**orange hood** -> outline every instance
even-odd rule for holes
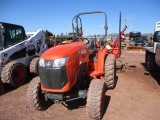
[[[46,60],[53,60],[59,58],[66,57],[64,56],[69,56],[75,53],[75,52],[79,52],[79,50],[83,49],[87,49],[87,46],[82,42],[74,42],[70,44],[60,45],[57,46],[49,49],[42,54],[41,57],[42,58]]]

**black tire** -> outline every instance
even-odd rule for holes
[[[156,31],[154,34],[153,39],[154,42],[160,42],[160,31]]]
[[[26,67],[20,62],[14,61],[7,63],[3,68],[1,74],[1,79],[2,83],[7,83],[13,87],[18,87],[22,85],[26,81],[27,73]]]
[[[36,57],[31,60],[29,68],[30,72],[31,73],[37,75],[39,74],[38,69],[38,67],[39,57]]]
[[[149,53],[148,53],[146,57],[147,59],[146,63],[147,65],[147,70],[150,72],[156,72],[158,69],[158,67],[155,61],[155,54]]]
[[[130,38],[134,38],[142,36],[141,35],[141,33],[137,31],[134,31],[130,32]]]
[[[106,86],[104,82],[104,81],[98,79],[96,80],[92,80],[90,84],[87,96],[87,98],[86,111],[88,116],[93,119],[101,119],[103,117],[104,111],[105,98]]]
[[[108,54],[108,55],[105,60],[105,62],[104,66],[105,64],[104,69],[104,80],[106,84],[108,90],[109,89],[114,89],[115,88],[116,80],[115,82],[116,76],[116,60],[114,55],[112,54]]]
[[[27,91],[27,98],[29,105],[37,110],[44,110],[48,108],[51,102],[50,100],[46,100],[45,98],[45,94],[42,92],[41,87],[40,78],[38,77],[34,77],[36,78],[32,78],[34,79],[29,83]]]
[[[147,63],[147,57],[149,53],[147,50],[145,53],[145,63]]]

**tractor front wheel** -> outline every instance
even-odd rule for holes
[[[33,81],[32,79],[28,86],[27,93],[27,98],[29,105],[37,110],[44,110],[48,108],[51,102],[49,102],[51,101],[45,98],[45,93],[42,92],[41,87],[40,79],[39,77],[35,77],[34,79],[33,77]]]
[[[104,69],[104,80],[108,89],[112,89],[115,87],[116,81],[115,83],[116,75],[116,60],[114,55],[112,54],[108,54],[108,56],[106,57]]]
[[[90,84],[87,97],[87,101],[86,108],[87,114],[90,118],[95,119],[101,119],[103,115],[104,111],[105,95],[106,90],[106,86],[104,82],[104,81],[98,79],[96,80],[92,80]]]
[[[11,85],[13,87],[18,87],[23,84],[26,80],[27,74],[26,68],[22,63],[15,61],[14,61],[7,63],[3,68],[1,73],[1,77],[2,83],[7,83]]]

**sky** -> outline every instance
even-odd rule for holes
[[[26,32],[32,32],[36,31],[40,29],[47,30],[51,32],[56,35],[63,33],[63,34],[67,34],[68,32],[72,32],[72,25],[71,25],[73,17],[79,13],[83,12],[98,11],[100,10],[105,12],[107,14],[108,34],[114,33],[118,33],[119,29],[119,15],[121,11],[122,17],[122,29],[125,24],[125,20],[127,20],[128,30],[127,28],[126,33],[133,31],[139,31],[142,33],[154,33],[155,23],[160,20],[160,0],[0,0],[0,21],[10,23],[21,25],[24,27]],[[84,36],[88,35],[99,34],[104,34],[104,14],[92,14],[90,15],[84,15],[80,16],[82,20]]]

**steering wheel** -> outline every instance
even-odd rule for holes
[[[88,44],[91,42],[86,38],[84,38],[83,42],[87,45]]]

